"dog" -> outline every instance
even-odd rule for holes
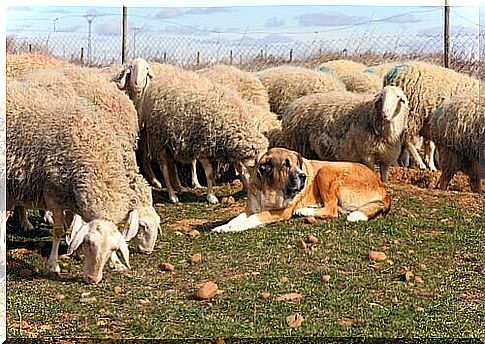
[[[267,224],[289,219],[293,216],[313,217],[325,219],[330,218],[337,218],[339,213],[348,214],[347,221],[352,222],[369,220],[380,214],[386,214],[391,206],[391,197],[387,192],[385,186],[374,172],[363,164],[351,162],[307,160],[302,157],[300,153],[279,147],[267,151],[250,171],[250,180],[246,207],[246,211],[225,224],[214,228],[212,232],[238,232]]]

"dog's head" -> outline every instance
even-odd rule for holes
[[[263,209],[277,209],[286,208],[304,188],[306,184],[306,175],[304,171],[302,155],[296,152],[282,148],[272,148],[265,154],[260,159],[251,172],[251,187],[256,190],[259,196],[257,201]]]

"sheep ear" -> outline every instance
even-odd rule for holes
[[[151,68],[149,66],[147,69],[147,74],[150,79],[154,77],[154,74]]]
[[[124,238],[128,241],[132,239],[138,233],[140,220],[139,219],[139,215],[138,211],[135,209],[130,212],[128,221],[129,223],[129,227],[127,231],[126,228],[123,234]]]
[[[81,229],[82,226],[86,224],[80,215],[76,214],[75,214],[70,225],[71,230],[71,234],[66,235],[66,242],[69,246],[70,245],[77,232]],[[66,214],[64,211],[64,216],[66,216]]]
[[[122,71],[120,75],[117,76],[114,80],[117,86],[120,90],[125,90],[126,88],[127,83],[127,79],[131,71],[132,70],[128,67]]]
[[[118,250],[120,251],[121,255],[119,255],[121,262],[129,269],[131,269],[129,262],[129,251],[128,246],[124,237],[120,234],[119,239],[118,244],[119,242],[119,246]]]
[[[71,255],[81,244],[84,240],[84,237],[89,233],[91,226],[87,223],[83,224],[80,229],[76,231],[76,232],[70,241],[67,252],[67,255]]]

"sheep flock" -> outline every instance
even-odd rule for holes
[[[246,72],[233,66],[217,65],[196,71],[137,58],[126,64],[101,68],[81,67],[49,57],[25,54],[7,56],[7,144],[6,158],[7,210],[16,212],[21,227],[31,228],[24,209],[43,211],[46,219],[54,228],[51,253],[46,263],[46,272],[59,274],[58,253],[61,238],[65,235],[69,255],[75,252],[83,256],[84,281],[97,284],[101,279],[105,265],[121,270],[130,268],[128,242],[132,239],[138,252],[149,255],[154,249],[162,221],[154,208],[152,190],[165,187],[170,203],[180,202],[176,194],[186,187],[201,187],[196,170],[203,171],[207,187],[207,203],[219,203],[214,187],[220,170],[232,170],[247,190],[251,168],[269,148],[278,146],[294,150],[311,159],[360,162],[372,170],[379,166],[381,181],[388,183],[388,167],[402,163],[402,155],[410,154],[418,168],[441,169],[442,173],[437,188],[446,189],[455,172],[461,171],[469,177],[472,191],[482,193],[479,157],[483,142],[485,117],[478,79],[435,65],[414,61],[369,66],[349,60],[328,61],[312,69],[298,66],[281,66],[255,72]],[[182,186],[180,166],[186,166],[189,174],[190,185]],[[425,160],[421,158],[417,143],[419,136],[424,138]]]

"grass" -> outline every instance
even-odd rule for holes
[[[390,188],[394,199],[392,211],[385,218],[365,223],[349,224],[341,219],[310,224],[299,218],[241,233],[221,234],[210,233],[210,228],[233,217],[244,208],[244,194],[231,187],[220,187],[218,195],[235,195],[236,204],[207,205],[201,192],[190,191],[181,195],[182,204],[168,205],[165,193],[156,193],[154,198],[163,222],[163,232],[152,255],[144,256],[133,253],[131,259],[132,269],[129,274],[113,273],[107,267],[102,282],[95,286],[83,284],[81,263],[73,258],[62,259],[63,275],[59,278],[47,278],[41,272],[51,244],[45,244],[49,233],[38,229],[28,238],[8,233],[7,332],[8,337],[42,337],[187,338],[313,336],[430,337],[485,337],[483,299],[485,292],[484,275],[474,270],[485,262],[483,220],[475,209],[481,196],[463,192],[443,192],[396,185]],[[199,284],[209,280],[217,283],[222,292],[209,301],[196,301],[193,295]],[[300,313],[305,319],[300,328],[292,329],[284,322],[287,315]],[[375,263],[368,259],[368,250],[378,250],[386,253],[387,261]],[[303,249],[297,244],[309,234],[317,235],[319,242]],[[276,301],[278,296],[294,292],[304,295],[300,301]],[[202,262],[191,265],[185,260],[195,253],[202,253]],[[176,267],[173,273],[162,271],[160,264],[170,262]],[[191,238],[186,232],[196,228],[201,234]],[[403,274],[411,270],[415,277],[406,282]],[[259,297],[262,291],[271,293],[270,299],[264,300]],[[322,275],[330,275],[330,282],[324,283]]]

